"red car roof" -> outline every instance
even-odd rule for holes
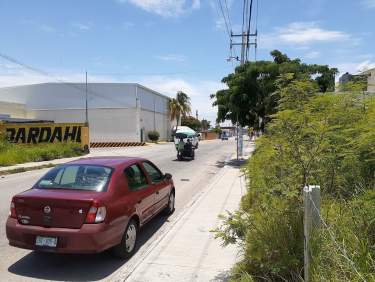
[[[83,158],[69,162],[67,163],[70,164],[83,164],[98,165],[114,167],[121,164],[130,164],[139,161],[144,161],[147,159],[136,157],[108,156],[105,156],[101,157],[93,157]]]

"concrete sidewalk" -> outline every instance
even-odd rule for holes
[[[245,191],[245,180],[239,168],[234,166],[226,165],[215,178],[211,184],[197,201],[177,218],[175,223],[171,228],[153,247],[143,260],[128,277],[122,277],[128,281],[226,281],[230,273],[231,268],[239,258],[239,254],[237,248],[233,246],[229,246],[224,248],[220,245],[220,240],[214,239],[214,235],[209,231],[221,224],[218,215],[228,211],[233,211],[237,209],[241,198]],[[251,153],[253,147],[252,146],[245,149],[245,157]]]

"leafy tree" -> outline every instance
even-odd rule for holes
[[[234,73],[230,74],[222,79],[223,83],[227,84],[228,89],[220,90],[210,96],[213,100],[213,105],[218,107],[218,112],[217,121],[231,120],[234,124],[238,121],[242,126],[249,126],[257,129],[264,130],[265,126],[271,119],[273,114],[277,112],[280,97],[277,93],[278,87],[277,83],[281,83],[280,78],[284,77],[284,85],[293,80],[302,80],[314,82],[319,92],[334,91],[334,79],[337,72],[337,69],[322,65],[308,65],[303,63],[298,59],[291,59],[277,50],[271,52],[274,61],[266,61],[250,62],[236,68]],[[290,78],[288,82],[288,75]]]
[[[181,91],[180,91],[176,93],[176,98],[172,98],[169,102],[170,119],[172,120],[176,120],[177,122],[176,129],[177,131],[177,127],[180,122],[181,117],[185,117],[191,113],[191,108],[190,97],[185,93]]]
[[[195,117],[189,116],[185,116],[187,117],[183,117],[181,121],[181,125],[190,127],[191,128],[196,131],[200,131],[202,127],[201,122],[197,119]]]
[[[210,121],[209,121],[205,119],[204,118],[201,122],[201,126],[203,131],[206,131],[210,128],[211,124],[210,126]]]
[[[211,131],[217,133],[217,134],[221,134],[222,132],[222,130],[219,125],[216,125],[215,127],[211,129]]]

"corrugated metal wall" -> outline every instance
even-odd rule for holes
[[[156,129],[160,134],[161,140],[165,140],[169,137],[171,127],[168,112],[168,98],[156,92],[136,84],[116,83],[90,83],[88,86],[88,97],[90,136],[90,142],[120,142],[124,141],[137,142],[141,140],[141,130],[142,128],[146,138],[148,131]],[[25,104],[27,111],[26,117],[30,118],[52,120],[56,122],[85,122],[85,84],[79,83],[71,84],[47,83],[33,85],[4,88],[0,89],[0,101],[15,102]],[[137,115],[137,95],[139,99],[139,115]]]

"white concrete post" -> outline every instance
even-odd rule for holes
[[[311,185],[304,187],[303,191],[304,199],[304,281],[309,282],[310,280],[310,262],[311,256],[310,241],[310,237],[312,232],[314,228],[318,228],[320,224],[320,186],[314,185]]]

